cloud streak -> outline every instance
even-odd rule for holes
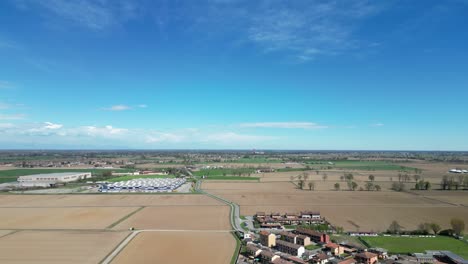
[[[26,118],[26,115],[24,114],[0,114],[0,120],[21,120]]]
[[[255,146],[259,143],[271,142],[277,139],[277,137],[262,135],[257,135],[245,134],[232,131],[223,131],[219,132],[211,131],[201,131],[197,129],[186,129],[171,131],[162,131],[154,129],[135,129],[115,127],[110,125],[102,126],[91,125],[87,126],[68,127],[62,124],[50,122],[42,123],[26,123],[20,124],[0,123],[0,143],[8,143],[27,144],[32,141],[35,144],[51,144],[55,146],[79,146],[84,144],[96,147],[105,146],[116,146],[130,148],[146,148],[166,146],[181,146],[186,147],[192,145],[204,146],[202,145],[229,147],[236,147],[243,146],[248,147]],[[4,140],[8,138],[8,142]]]
[[[114,26],[131,19],[136,18],[141,9],[139,8],[138,1],[128,1],[124,0],[104,1],[82,0],[44,0],[38,1],[32,0],[16,1],[18,9],[26,11],[32,8],[38,7],[44,11],[44,16],[49,19],[54,19],[57,17],[70,22],[75,25],[81,26],[92,30],[99,31]]]
[[[259,123],[246,123],[240,124],[240,127],[249,128],[272,128],[291,129],[321,129],[328,128],[328,126],[320,125],[316,123],[308,122],[261,122]]]
[[[115,105],[107,108],[103,108],[103,110],[110,111],[124,111],[132,109],[130,106],[124,105]]]

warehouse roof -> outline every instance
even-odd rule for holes
[[[62,177],[71,176],[79,174],[89,173],[91,172],[63,172],[59,173],[46,173],[42,174],[24,175],[19,177],[31,177],[35,178],[50,177]]]

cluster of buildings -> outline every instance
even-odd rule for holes
[[[247,243],[244,256],[239,263],[286,264],[421,264],[425,263],[430,264],[468,264],[468,261],[450,251],[426,251],[423,253],[416,253],[409,255],[389,255],[387,249],[377,248],[366,249],[343,244],[333,243],[327,234],[304,228],[298,228],[290,232],[282,231],[274,233],[263,230],[259,232],[258,238]]]
[[[318,264],[356,264],[360,263],[369,264],[374,264],[381,260],[387,259],[387,252],[382,249],[371,249],[368,251],[361,250],[345,245],[332,243],[328,234],[304,228],[298,228],[291,232],[287,232],[283,231],[276,234],[266,231],[260,231],[259,236],[258,243],[252,242],[247,243],[246,251],[252,263],[277,264],[305,264],[309,263]]]
[[[92,174],[89,172],[64,172],[62,173],[57,173],[39,174],[23,176],[18,177],[17,181],[19,182],[19,187],[43,187],[45,188],[54,187],[60,184],[77,181],[80,180],[92,178]]]
[[[283,229],[283,225],[310,225],[325,224],[326,222],[321,218],[320,212],[304,211],[298,214],[294,213],[285,213],[287,214],[275,213],[265,214],[265,212],[257,212],[255,216],[255,220],[260,226],[260,228],[277,229]]]
[[[185,178],[178,178],[174,179],[170,178],[156,178],[154,179],[133,179],[128,181],[124,181],[108,184],[101,184],[99,187],[99,192],[171,192],[175,190],[187,182]]]

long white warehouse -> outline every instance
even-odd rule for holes
[[[89,172],[62,172],[64,173],[59,173],[39,174],[23,176],[18,177],[17,181],[19,182],[21,186],[28,187],[50,187],[57,183],[63,183],[76,181],[82,179],[87,179],[92,177],[92,174]]]

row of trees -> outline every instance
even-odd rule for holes
[[[460,188],[468,188],[468,175],[460,174],[457,176],[459,177],[444,175],[441,181],[441,188],[444,190],[453,190],[453,189],[457,190]]]
[[[434,222],[430,223],[423,223],[419,224],[417,231],[407,232],[405,233],[409,233],[420,234],[426,235],[431,233],[435,235],[443,233],[450,235],[454,234],[458,236],[462,235],[465,228],[465,223],[463,219],[455,218],[450,220],[451,230],[445,230],[441,232],[441,228],[440,225]],[[397,221],[392,221],[387,231],[388,233],[393,234],[402,234],[404,227],[400,225]]]

